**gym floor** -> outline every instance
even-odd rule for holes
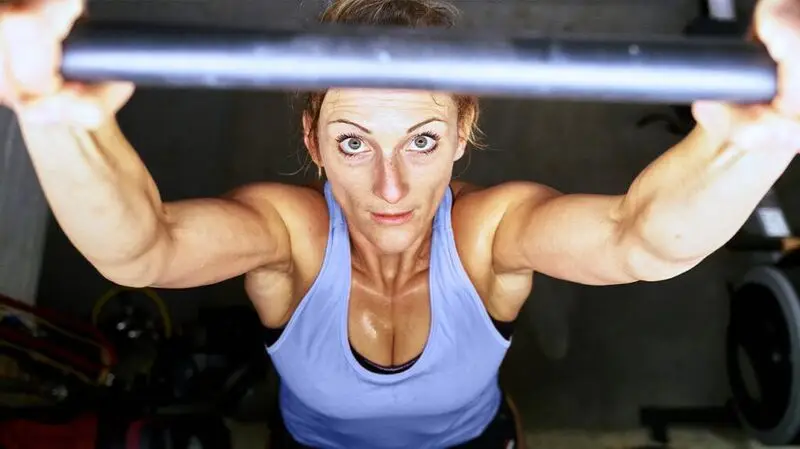
[[[527,434],[527,449],[654,449],[662,446],[650,442],[645,431],[614,432],[560,431],[544,431]],[[675,430],[670,433],[671,443],[668,449],[759,449],[765,446],[747,441],[743,435],[729,431]],[[233,435],[233,449],[265,449],[268,432],[265,424],[237,423],[230,422],[229,426]]]

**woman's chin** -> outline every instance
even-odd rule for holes
[[[372,238],[370,239],[382,254],[400,254],[409,250],[420,237],[420,233],[415,229],[409,226],[400,226],[373,230]]]

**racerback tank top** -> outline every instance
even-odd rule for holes
[[[326,183],[324,193],[329,212],[329,235],[323,263],[320,272],[278,339],[267,351],[281,379],[279,398],[281,412],[287,428],[298,442],[312,447],[349,449],[442,448],[462,443],[478,436],[494,417],[502,399],[498,383],[499,368],[510,344],[497,330],[462,265],[456,250],[451,223],[452,191],[448,189],[436,212],[433,222],[429,276],[431,322],[428,339],[421,355],[411,367],[395,374],[382,374],[369,371],[357,361],[348,340],[348,310],[351,275],[351,247],[346,220],[331,191],[330,185]]]

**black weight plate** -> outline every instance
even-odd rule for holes
[[[733,292],[727,338],[727,369],[735,407],[743,426],[751,436],[766,445],[783,445],[800,442],[800,370],[795,364],[800,355],[800,302],[793,286],[784,271],[774,267],[760,266],[751,270]]]

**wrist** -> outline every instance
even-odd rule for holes
[[[733,148],[741,152],[777,153],[784,155],[796,154],[800,149],[800,120],[796,117],[789,117],[768,105],[737,106],[725,105],[717,103],[701,102],[694,105],[693,112],[696,119],[699,132],[713,145],[726,149]]]

